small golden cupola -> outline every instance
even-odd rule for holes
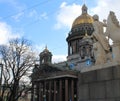
[[[46,64],[51,63],[52,57],[52,53],[47,49],[47,45],[44,50],[41,52],[39,56],[40,56],[40,64]]]

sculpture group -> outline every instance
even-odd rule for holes
[[[110,11],[109,15],[108,16],[107,21],[105,20],[102,22],[99,21],[99,19],[98,15],[94,15],[93,17],[94,21],[93,23],[94,31],[92,36],[93,38],[93,48],[95,59],[95,65],[104,64],[104,63],[113,62],[119,62],[120,60],[120,27],[119,22],[116,17],[114,12]],[[113,42],[113,45],[111,45],[109,44],[109,40],[110,38]],[[103,28],[106,27],[106,31],[104,33]]]

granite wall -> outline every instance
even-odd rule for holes
[[[105,68],[91,71],[80,73],[78,75],[78,101],[120,101],[120,66],[112,66],[114,67]]]

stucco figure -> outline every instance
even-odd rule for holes
[[[110,11],[107,21],[107,24],[106,35],[109,36],[109,39],[110,37],[113,41],[112,50],[113,61],[116,62],[120,62],[120,27],[119,22],[116,17],[114,12]]]
[[[110,51],[110,46],[108,40],[107,40],[103,30],[104,29],[102,28],[107,26],[105,22],[103,23],[99,21],[99,19],[98,15],[94,15],[93,18],[94,20],[93,25],[94,29],[93,36],[94,41],[93,48],[95,59],[95,63],[96,65],[106,63],[107,61],[107,55]]]
[[[120,42],[120,27],[119,22],[116,17],[114,12],[110,11],[107,21],[107,24],[106,35],[110,37],[108,38],[110,38],[114,41],[112,42]]]
[[[98,42],[95,38],[94,41],[93,48],[95,59],[95,65],[98,65],[106,63],[107,59],[107,55],[104,49],[100,43],[101,42]]]
[[[105,23],[103,23],[99,21],[99,19],[98,15],[94,15],[93,18],[94,20],[93,24],[94,30],[93,35],[98,41],[102,46],[106,52],[109,52],[110,48],[110,46],[108,40],[107,40],[105,35],[103,31],[103,27],[106,27],[108,25]]]

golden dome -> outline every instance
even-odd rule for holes
[[[87,13],[87,8],[85,4],[82,6],[82,14],[75,19],[72,25],[72,27],[73,27],[80,24],[87,23],[93,23],[93,18],[88,14]]]
[[[72,27],[73,27],[80,24],[85,23],[93,23],[93,19],[90,15],[86,14],[82,14],[82,15],[76,18],[72,25]]]

